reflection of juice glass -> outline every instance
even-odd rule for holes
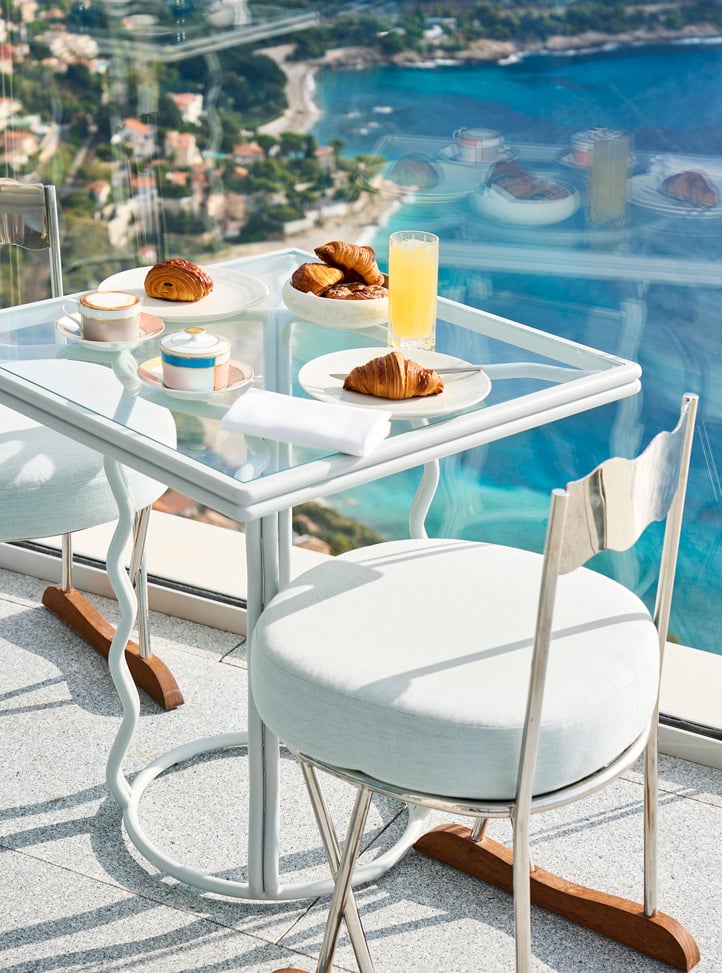
[[[438,279],[439,237],[426,231],[403,230],[391,234],[389,242],[389,321],[388,344],[399,349],[433,349],[435,345],[436,314]]]
[[[600,134],[594,139],[589,198],[588,221],[591,225],[604,226],[622,225],[626,221],[627,203],[627,185],[630,145],[629,137],[622,133],[600,130]]]

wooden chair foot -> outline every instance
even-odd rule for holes
[[[700,960],[699,949],[689,932],[674,918],[659,912],[653,917],[646,917],[642,906],[635,902],[572,883],[536,866],[531,875],[531,898],[533,903],[682,971],[690,971]],[[470,840],[471,830],[458,825],[443,825],[425,834],[415,843],[414,848],[425,855],[445,863],[487,883],[511,893],[513,889],[511,850],[487,837],[476,843]]]
[[[81,593],[74,589],[64,592],[60,586],[54,585],[45,590],[42,598],[43,604],[67,624],[100,654],[107,658],[115,630]],[[183,704],[183,697],[174,677],[163,661],[152,654],[146,658],[141,657],[138,645],[132,641],[128,641],[125,652],[126,658],[133,681],[165,709],[173,709]]]

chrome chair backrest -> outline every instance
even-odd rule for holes
[[[36,183],[25,183],[3,177],[0,181],[0,246],[10,245],[29,250],[47,250],[50,269],[50,291],[52,297],[62,296],[63,290],[58,211],[55,186]]]
[[[539,728],[552,629],[554,605],[558,577],[582,566],[596,554],[606,550],[622,551],[631,548],[650,524],[666,519],[663,544],[659,562],[654,620],[659,637],[660,668],[667,636],[689,466],[698,400],[697,395],[685,394],[676,428],[658,434],[643,453],[633,459],[613,458],[604,462],[588,475],[553,492],[548,523],[534,649],[527,704],[527,715],[518,780],[517,801],[528,802],[531,798]]]

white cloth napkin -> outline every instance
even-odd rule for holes
[[[285,395],[257,388],[250,388],[235,401],[222,418],[222,429],[300,445],[364,456],[373,450],[389,433],[391,413]]]

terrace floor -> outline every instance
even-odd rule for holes
[[[0,569],[0,753],[3,769],[0,798],[0,968],[6,973],[128,970],[149,973],[184,971],[266,973],[287,966],[313,971],[325,917],[327,899],[277,904],[249,903],[205,894],[158,873],[138,854],[123,832],[120,812],[105,785],[105,762],[122,713],[105,662],[40,604],[44,582]],[[359,889],[359,903],[378,973],[405,970],[501,973],[514,970],[511,898],[412,852],[380,880]],[[722,971],[721,894],[722,772],[663,756],[660,809],[660,907],[683,922],[696,938],[702,954],[699,973]],[[247,673],[240,636],[153,613],[154,650],[170,666],[184,691],[185,705],[167,713],[142,696],[139,729],[126,762],[129,777],[156,756],[189,739],[244,728]],[[231,750],[166,773],[152,784],[140,808],[150,836],[181,860],[242,879],[246,842],[245,755]],[[636,899],[641,895],[642,839],[642,783],[637,769],[586,802],[533,819],[532,852],[541,865],[566,877]],[[534,911],[533,929],[535,970],[562,973],[655,973],[668,968],[542,911]],[[283,756],[281,868],[300,880],[325,873],[325,866],[300,777],[291,757]],[[405,818],[396,804],[377,803],[369,827],[369,857],[386,845]],[[329,800],[341,817],[351,803],[342,784],[330,782]],[[356,970],[348,941],[341,942],[335,970]],[[510,838],[506,822],[491,822],[490,835],[506,842]],[[90,596],[112,620],[115,603]]]

